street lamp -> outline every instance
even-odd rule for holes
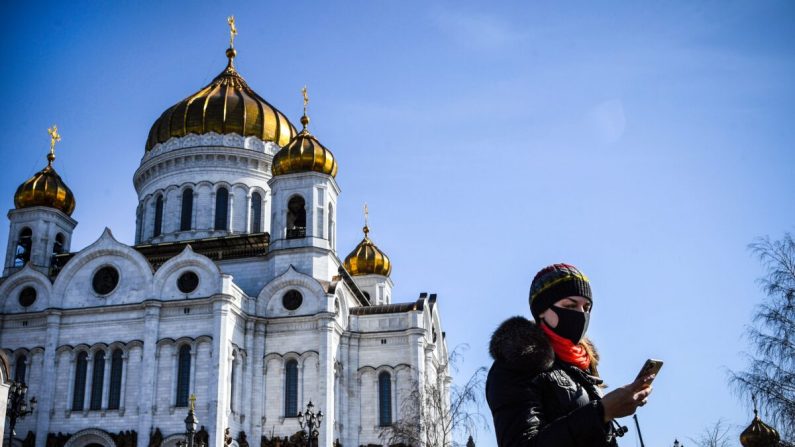
[[[298,416],[299,424],[303,433],[307,435],[307,440],[306,447],[312,447],[313,445],[312,440],[317,438],[319,434],[318,428],[320,427],[323,417],[322,411],[314,412],[314,406],[311,401],[308,404],[306,409],[303,414],[299,411]]]
[[[28,388],[26,384],[14,381],[10,386],[7,407],[7,415],[9,419],[10,434],[8,446],[12,446],[12,440],[15,435],[15,427],[17,419],[23,418],[27,415],[33,413],[36,407],[37,402],[35,397],[31,398],[28,404],[26,400],[26,395]]]
[[[189,411],[187,416],[184,420],[186,429],[186,440],[177,442],[179,447],[194,447],[194,440],[196,432],[198,425],[198,420],[195,415],[195,405],[196,397],[192,394],[189,399],[190,402],[189,407]]]

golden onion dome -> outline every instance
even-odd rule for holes
[[[231,47],[226,50],[229,65],[210,84],[166,110],[155,122],[150,131],[146,145],[147,152],[159,143],[163,143],[173,137],[183,137],[190,134],[204,134],[210,132],[221,134],[235,133],[244,137],[254,136],[264,141],[271,141],[282,147],[296,135],[296,129],[282,113],[252,90],[236,70],[233,63],[237,51]]]
[[[18,209],[40,206],[48,207],[57,209],[68,215],[72,214],[76,205],[74,196],[72,192],[63,181],[53,167],[52,164],[55,159],[55,154],[51,151],[48,155],[48,165],[19,186],[14,197],[15,208]]]
[[[758,412],[756,408],[754,408],[754,418],[750,425],[740,434],[740,443],[745,447],[775,447],[779,445],[780,438],[778,433],[776,430],[765,423],[758,417]]]
[[[344,268],[349,272],[351,276],[368,275],[372,274],[386,276],[390,275],[392,267],[389,257],[374,244],[368,237],[369,228],[366,224],[363,229],[364,234],[364,238],[350,254],[344,260]]]
[[[338,166],[332,152],[318,141],[308,130],[309,118],[306,111],[306,107],[308,103],[308,97],[306,93],[306,87],[304,87],[304,114],[301,119],[303,129],[285,146],[274,156],[272,163],[272,172],[273,176],[302,172],[314,171],[336,177]]]

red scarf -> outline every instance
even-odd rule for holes
[[[570,340],[560,336],[547,326],[546,322],[542,322],[539,325],[546,335],[550,342],[557,357],[567,363],[576,366],[585,371],[589,371],[591,359],[587,350],[581,343],[576,345]]]

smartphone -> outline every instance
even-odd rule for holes
[[[659,372],[663,364],[663,361],[654,359],[648,359],[644,364],[639,373],[637,378],[643,377],[654,374],[656,376]]]

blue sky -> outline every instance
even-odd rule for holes
[[[48,146],[47,127],[56,122],[63,136],[55,166],[77,196],[75,250],[90,244],[107,225],[123,242],[133,241],[136,200],[131,177],[141,158],[149,128],[162,111],[211,80],[225,66],[226,15],[235,14],[239,31],[237,67],[252,87],[297,123],[301,112],[300,87],[309,85],[313,133],[336,154],[340,168],[339,245],[342,257],[361,239],[361,204],[369,202],[373,240],[392,257],[395,301],[409,301],[424,291],[438,293],[448,345],[470,344],[460,376],[490,362],[486,349],[491,332],[507,316],[528,313],[527,292],[534,272],[550,263],[564,261],[575,264],[591,277],[595,298],[590,334],[602,353],[602,375],[611,386],[631,381],[647,356],[666,360],[649,404],[638,413],[648,445],[664,445],[693,436],[723,417],[737,434],[751,419],[750,406],[729,393],[726,370],[742,367],[746,325],[762,295],[755,281],[763,271],[745,247],[757,237],[793,231],[795,210],[792,206],[795,123],[795,4],[788,2],[618,2],[593,3],[356,1],[344,2],[23,2],[1,4],[0,79],[5,87],[0,114],[2,169],[0,200],[11,209],[16,186],[44,166]],[[492,433],[480,433],[478,446],[495,446]],[[634,429],[621,445],[636,445]]]

